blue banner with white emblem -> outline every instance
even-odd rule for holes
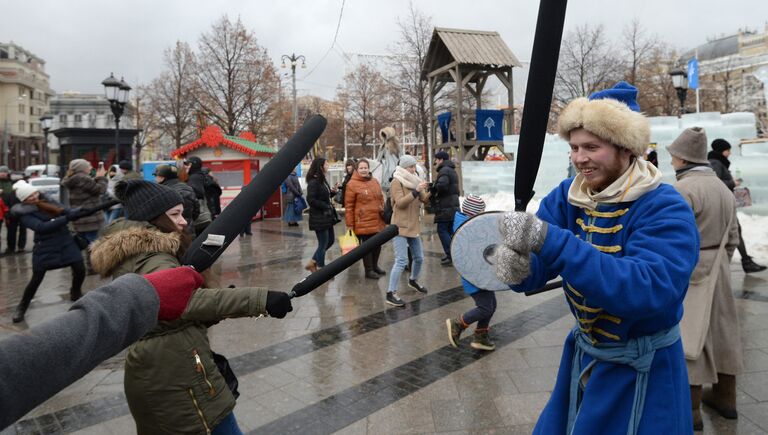
[[[441,133],[442,143],[448,142],[449,134],[449,129],[451,121],[451,116],[452,116],[451,112],[445,112],[438,115],[437,118]]]
[[[695,57],[689,61],[687,65],[688,87],[691,89],[697,89],[699,86],[699,68],[697,59]]]
[[[503,122],[503,110],[496,110],[478,109],[476,112],[476,121],[477,141],[501,141],[503,138],[503,132],[502,128]]]

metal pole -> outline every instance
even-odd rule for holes
[[[298,131],[298,114],[297,105],[296,82],[295,73],[296,65],[294,60],[291,67],[292,69],[292,83],[293,89],[292,87],[293,97],[293,116],[294,132]]]
[[[116,115],[115,120],[116,127],[115,132],[115,158],[113,164],[118,164],[120,160],[119,159],[119,115]]]
[[[48,156],[49,158],[48,151],[48,133],[49,129],[43,129],[44,133],[44,156],[43,154],[44,162],[44,168],[43,175],[48,175]]]

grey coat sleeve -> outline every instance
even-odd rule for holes
[[[0,429],[6,427],[61,390],[86,374],[104,360],[116,354],[142,336],[156,325],[159,306],[159,299],[153,287],[139,275],[127,274],[106,285],[89,292],[65,313],[27,331],[4,339],[0,343]]]

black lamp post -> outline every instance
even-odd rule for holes
[[[122,79],[118,81],[111,72],[109,77],[102,81],[104,88],[106,97],[110,104],[110,107],[115,119],[115,153],[114,164],[118,163],[120,159],[119,154],[119,126],[120,118],[124,111],[125,106],[128,101],[128,97],[129,93],[132,88]]]
[[[39,118],[44,135],[44,143],[43,158],[44,168],[43,175],[48,175],[48,161],[49,157],[48,138],[48,133],[51,127],[53,118],[50,114],[45,114]]]
[[[295,74],[296,66],[299,60],[302,62],[301,67],[306,69],[305,57],[302,55],[298,55],[292,54],[291,56],[285,55],[282,56],[282,62],[281,67],[284,68],[286,67],[286,59],[290,62],[292,73],[292,81],[293,89],[292,87],[293,105],[293,115],[294,133],[298,128],[298,115],[296,89],[296,79]]]
[[[677,92],[678,97],[680,101],[680,107],[679,116],[686,113],[685,106],[685,101],[688,88],[688,81],[687,74],[684,70],[680,69],[675,69],[669,72],[669,74],[671,77],[673,85]]]

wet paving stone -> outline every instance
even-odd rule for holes
[[[490,330],[498,350],[487,354],[468,347],[471,334],[466,334],[459,349],[449,347],[443,321],[473,306],[460,287],[455,270],[438,264],[443,252],[432,226],[422,234],[426,258],[420,280],[431,292],[423,296],[405,289],[401,293],[408,305],[403,309],[390,308],[382,302],[389,276],[376,281],[364,279],[362,267],[356,265],[310,295],[294,300],[294,311],[285,319],[229,320],[209,330],[213,347],[228,356],[239,378],[241,394],[234,412],[245,433],[374,434],[382,433],[529,434],[550,394],[561,356],[563,340],[573,323],[560,290],[528,298],[509,292],[498,293],[499,307]],[[105,362],[87,378],[69,388],[0,434],[79,433],[84,434],[130,434],[136,432],[121,390],[124,353]],[[768,273],[744,275],[736,261],[732,266],[734,292],[741,317],[746,373],[738,377],[739,420],[725,420],[705,408],[705,434],[768,433],[768,383]],[[316,241],[305,225],[294,231],[274,220],[253,224],[254,234],[234,241],[217,270],[221,283],[287,290],[304,275],[303,264],[313,253]],[[32,269],[30,253],[0,259],[0,337],[19,332],[67,309],[68,270],[50,272],[29,312],[28,324],[12,325],[9,317]],[[388,273],[392,260],[391,246],[383,248],[381,265]],[[89,275],[85,288],[93,288],[106,281]],[[333,248],[329,253],[328,262],[340,255]]]

